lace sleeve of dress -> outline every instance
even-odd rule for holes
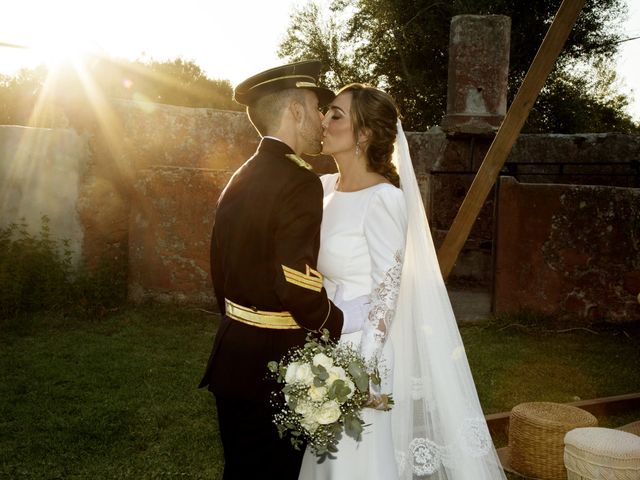
[[[395,314],[396,304],[400,286],[400,280],[403,254],[402,250],[397,250],[394,256],[394,263],[386,272],[384,279],[375,289],[371,294],[370,301],[370,309],[367,321],[363,327],[363,337],[361,343],[361,350],[365,357],[370,360],[379,358],[386,339],[390,326]]]
[[[360,350],[367,360],[375,362],[380,356],[390,327],[395,315],[396,305],[399,291],[406,235],[406,211],[401,190],[393,188],[383,188],[370,203],[365,221],[365,234],[369,248],[371,260],[372,291],[370,295],[370,309],[368,317],[363,326]]]

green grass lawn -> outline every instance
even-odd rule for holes
[[[196,309],[156,306],[124,309],[102,318],[67,317],[51,313],[0,321],[0,479],[114,479],[121,478],[144,479],[221,479],[222,455],[216,424],[214,400],[207,391],[196,389],[209,353],[218,318]],[[564,402],[640,391],[640,330],[596,329],[597,334],[578,329],[560,333],[533,324],[521,325],[496,322],[462,327],[462,334],[485,413],[505,412],[520,402],[541,400]],[[600,420],[602,425],[613,426],[640,417],[640,412],[631,412],[625,416]]]
[[[45,315],[3,323],[0,344],[0,479],[75,479],[130,478],[134,479],[221,478],[222,456],[215,416],[215,404],[210,393],[196,388],[208,357],[215,326],[212,317],[196,311],[154,307],[141,309],[129,309],[106,318],[63,318],[53,315]]]
[[[571,328],[567,326],[541,326],[494,322],[476,326],[462,326],[461,331],[482,404],[486,414],[508,411],[518,403],[532,401],[570,402],[636,392],[640,392],[640,327],[626,329],[609,327]]]

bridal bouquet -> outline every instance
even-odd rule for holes
[[[290,433],[293,447],[299,449],[306,440],[313,453],[322,461],[337,451],[337,444],[343,432],[359,442],[364,426],[360,413],[365,406],[372,406],[369,391],[369,384],[380,385],[380,378],[377,369],[367,363],[352,344],[337,344],[331,341],[327,330],[323,330],[322,336],[318,338],[311,334],[307,336],[304,346],[291,350],[280,362],[269,362],[268,367],[279,383],[284,384],[282,391],[285,400],[279,402],[282,409],[273,416],[281,438]],[[391,397],[385,397],[384,409],[388,409],[392,402]],[[378,403],[374,408],[380,408]]]

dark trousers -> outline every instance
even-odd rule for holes
[[[247,401],[215,396],[216,400],[220,433],[224,451],[225,465],[223,480],[247,480],[251,479],[270,480],[297,480],[302,461],[303,451],[295,450],[291,445],[289,437],[280,439],[275,425],[272,421],[273,410],[268,401]]]

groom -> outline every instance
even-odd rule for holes
[[[339,338],[343,322],[342,312],[327,298],[322,282],[322,276],[316,269],[319,247],[323,200],[322,186],[318,178],[298,155],[320,153],[322,132],[320,106],[328,104],[334,97],[334,92],[316,85],[321,66],[320,61],[310,60],[277,67],[250,77],[235,88],[234,99],[246,107],[249,119],[262,137],[256,153],[237,170],[220,196],[216,210],[211,245],[211,272],[215,293],[222,317],[206,370],[199,387],[208,386],[215,396],[225,460],[224,480],[271,479],[297,479],[303,452],[292,449],[288,438],[280,439],[272,419],[274,410],[269,401],[278,385],[267,377],[267,363],[272,360],[278,361],[291,347],[303,344],[308,331],[329,330],[334,339]]]

